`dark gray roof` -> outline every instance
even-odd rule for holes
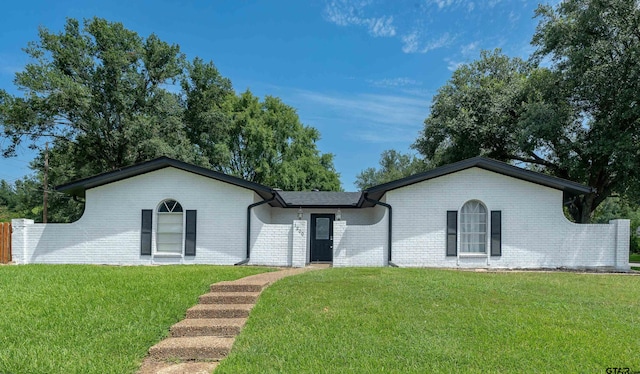
[[[275,191],[279,196],[282,203],[284,203],[283,207],[297,207],[320,208],[324,207],[331,208],[342,208],[357,207],[361,196],[361,192],[341,192],[319,191]]]
[[[560,190],[571,195],[577,195],[592,192],[592,188],[578,183],[521,168],[491,159],[480,157],[475,157],[436,168],[432,170],[383,184],[372,187],[363,191],[364,196],[378,201],[388,191],[442,176],[470,168],[475,167],[541,185]],[[360,202],[363,204],[366,206],[366,202]]]
[[[274,191],[270,188],[263,185],[194,165],[166,157],[161,157],[156,159],[83,179],[62,185],[56,187],[56,190],[84,198],[86,190],[92,188],[111,183],[168,167],[172,167],[197,174],[206,177],[218,180],[255,191],[258,194],[265,199],[273,197]]]

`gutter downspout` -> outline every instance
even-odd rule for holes
[[[233,265],[236,266],[247,264],[250,260],[250,253],[251,245],[250,241],[251,235],[251,210],[255,207],[274,201],[276,197],[276,193],[272,191],[272,198],[268,199],[251,204],[247,208],[247,218],[246,241],[246,259],[245,259]]]
[[[379,205],[383,206],[387,208],[389,214],[388,221],[388,265],[392,267],[399,267],[392,262],[392,205],[376,200],[370,199],[365,194],[364,199],[367,201],[375,205]]]

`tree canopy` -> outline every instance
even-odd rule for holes
[[[483,51],[479,60],[461,66],[453,74],[452,78],[438,91],[423,130],[413,146],[424,158],[438,165],[478,155],[482,155],[509,162],[522,163],[533,169],[586,184],[594,188],[594,192],[573,198],[567,209],[576,222],[590,222],[593,211],[612,194],[627,195],[632,187],[640,188],[640,111],[637,94],[640,90],[640,10],[633,0],[565,0],[556,7],[540,6],[535,13],[540,19],[532,44],[538,48],[530,61],[507,57],[499,51]],[[548,56],[552,63],[551,67],[543,67],[538,63]]]
[[[360,190],[364,190],[370,187],[406,177],[424,171],[429,167],[419,158],[411,154],[407,154],[391,149],[382,152],[379,162],[379,169],[371,167],[364,170],[356,176],[356,185]]]
[[[233,91],[231,81],[220,74],[213,63],[197,58],[190,62],[181,52],[178,45],[166,43],[153,34],[145,38],[117,23],[98,18],[81,21],[68,19],[62,32],[55,33],[41,27],[38,40],[30,43],[25,50],[30,59],[23,71],[17,73],[14,82],[22,96],[14,96],[0,89],[0,136],[6,139],[2,152],[5,157],[13,156],[17,146],[23,143],[40,150],[40,156],[31,164],[35,172],[30,181],[41,185],[43,160],[42,143],[50,142],[50,163],[49,187],[155,158],[164,155],[275,187],[300,190],[311,189],[340,190],[340,180],[333,166],[333,155],[321,153],[315,145],[321,136],[317,130],[301,123],[295,110],[277,98],[268,96],[262,102],[249,91],[238,95]],[[82,206],[62,196],[60,206],[51,209],[64,212],[58,217],[62,221],[78,218]]]

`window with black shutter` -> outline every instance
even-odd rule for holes
[[[197,210],[186,210],[186,221],[185,244],[185,256],[196,256],[196,238],[197,216]]]
[[[457,211],[447,211],[447,239],[446,252],[447,256],[457,256]]]
[[[491,256],[501,256],[501,211],[491,211]]]
[[[152,224],[153,210],[142,210],[141,223],[141,255],[151,255],[152,251]]]

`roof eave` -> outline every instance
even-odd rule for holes
[[[218,180],[252,190],[264,198],[270,198],[274,193],[273,189],[262,185],[235,177],[166,157],[161,157],[156,159],[126,167],[120,169],[61,185],[55,187],[56,191],[64,192],[75,196],[84,197],[86,190],[151,172],[170,167],[172,167],[206,177]]]
[[[507,176],[552,188],[576,195],[593,192],[592,188],[578,183],[524,169],[498,161],[481,157],[475,157],[439,167],[429,171],[375,186],[363,191],[364,194],[376,200],[382,197],[386,192],[413,184],[432,179],[464,170],[475,167],[494,172]]]

